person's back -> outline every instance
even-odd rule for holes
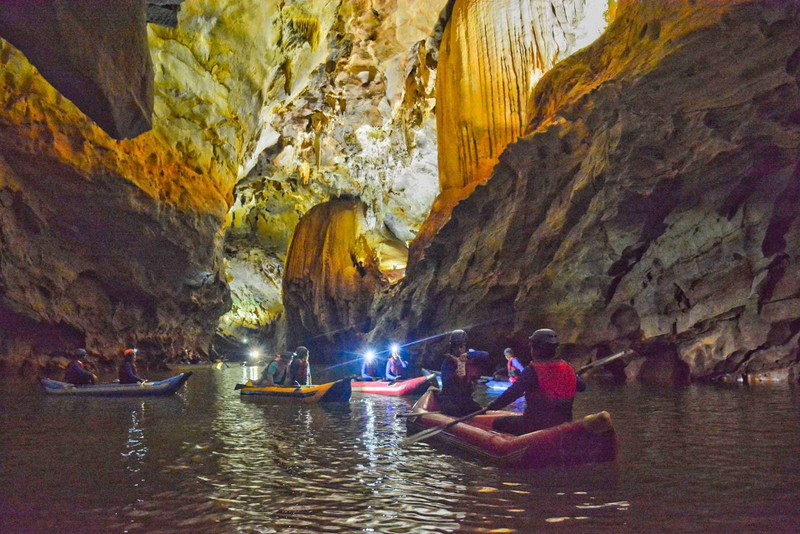
[[[500,417],[494,421],[493,428],[498,431],[519,435],[554,426],[572,421],[574,398],[582,383],[576,375],[573,367],[564,360],[555,359],[558,342],[555,332],[548,329],[541,329],[534,332],[529,339],[532,360],[515,382],[499,397],[486,408],[492,410],[500,409],[523,395],[526,399],[526,407],[522,416]]]

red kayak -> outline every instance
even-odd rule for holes
[[[428,439],[469,452],[496,465],[537,468],[553,465],[571,465],[612,461],[617,456],[617,442],[610,416],[606,411],[584,417],[582,420],[518,436],[492,431],[492,423],[496,418],[512,415],[506,411],[493,411],[456,424]],[[415,404],[411,411],[424,414],[406,419],[409,436],[430,428],[442,426],[457,419],[438,412],[437,390],[429,390]]]
[[[392,396],[403,396],[417,394],[424,392],[429,386],[436,385],[436,377],[432,375],[408,379],[393,381],[352,382],[352,392],[357,392],[367,394],[374,394]]]

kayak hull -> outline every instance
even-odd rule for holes
[[[349,402],[351,394],[351,378],[319,385],[305,386],[257,386],[249,382],[243,385],[237,385],[242,398],[285,400],[309,404],[320,402]]]
[[[47,394],[69,396],[129,397],[166,396],[171,395],[178,391],[193,373],[188,371],[165,380],[140,384],[103,384],[76,386],[68,383],[47,379],[41,379],[41,384]]]
[[[405,380],[392,382],[388,381],[353,382],[352,387],[352,391],[357,393],[382,395],[389,396],[405,396],[423,393],[431,385],[436,385],[436,376],[430,375]]]
[[[503,433],[492,430],[492,424],[495,419],[513,414],[505,411],[494,411],[455,425],[429,438],[433,442],[459,449],[495,465],[511,467],[540,468],[555,465],[563,466],[613,461],[617,457],[618,445],[610,416],[606,411],[587,416],[581,420],[518,436]],[[409,435],[451,422],[456,418],[436,412],[439,407],[437,398],[438,390],[431,389],[414,406],[412,411],[425,413],[407,419],[407,427]]]

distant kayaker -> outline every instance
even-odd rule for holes
[[[386,365],[385,372],[386,380],[394,381],[402,378],[404,371],[409,365],[401,358],[399,345],[391,345],[391,355]]]
[[[123,361],[118,370],[119,382],[121,384],[133,384],[146,382],[146,380],[138,376],[136,365],[136,357],[137,349],[126,349],[123,354]]]
[[[298,346],[295,352],[295,356],[290,366],[291,374],[291,384],[308,385],[312,385],[309,357],[309,350],[304,346]]]
[[[526,406],[522,416],[499,417],[494,421],[493,429],[498,431],[516,435],[520,435],[572,421],[572,412],[573,402],[576,392],[585,390],[585,383],[577,377],[574,368],[564,360],[556,358],[558,343],[557,334],[551,329],[538,329],[529,338],[530,351],[532,359],[513,385],[487,407],[488,410],[499,410],[525,394]]]
[[[361,381],[378,381],[383,379],[381,374],[380,367],[375,356],[374,352],[370,351],[365,354],[363,363],[361,369]]]
[[[441,369],[442,391],[439,397],[442,407],[442,413],[453,416],[462,416],[480,410],[481,406],[473,399],[475,386],[483,371],[489,365],[489,356],[487,352],[467,349],[467,333],[462,330],[455,330],[450,335],[448,352],[445,354]]]
[[[70,355],[71,360],[65,372],[64,381],[76,385],[87,385],[97,383],[97,376],[93,373],[86,369],[86,366],[83,361],[87,356],[86,349],[80,348]]]
[[[288,352],[279,355],[269,364],[262,374],[260,384],[267,386],[288,386],[292,384],[291,371],[291,365],[294,358],[294,353]]]
[[[507,361],[507,371],[509,380],[512,384],[515,383],[526,367],[524,366],[514,354],[513,349],[509,347],[504,350],[504,355]]]

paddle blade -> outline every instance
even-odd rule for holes
[[[237,383],[235,387],[235,391],[238,390],[242,389],[246,387],[250,387],[254,384],[251,383],[253,382],[248,380],[247,383],[243,384]]]

